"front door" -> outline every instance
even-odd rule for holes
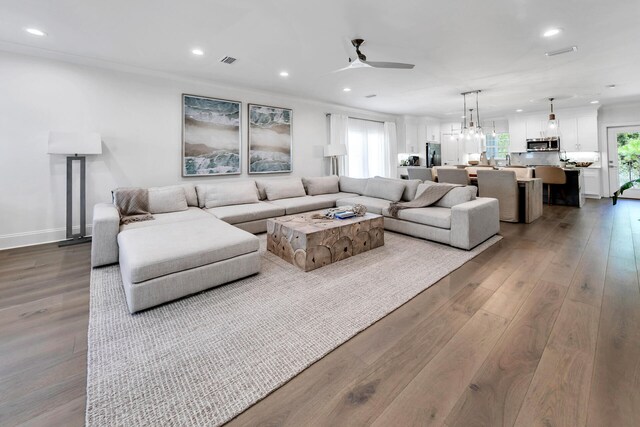
[[[614,127],[608,128],[608,143],[610,196],[617,191],[622,184],[640,178],[640,126],[633,126],[631,127]],[[633,188],[625,191],[622,197],[629,198],[640,199],[640,184],[635,184]]]

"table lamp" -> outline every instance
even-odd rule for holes
[[[61,242],[59,246],[64,246],[88,242],[91,241],[91,237],[86,236],[86,155],[102,154],[101,136],[97,133],[59,132],[49,132],[48,143],[48,154],[56,154],[67,155],[66,169],[66,236],[67,240]],[[80,161],[80,231],[77,235],[73,233],[73,206],[72,202],[73,198],[73,161]]]
[[[324,157],[331,157],[331,174],[339,175],[338,161],[336,157],[347,155],[347,150],[346,145],[342,144],[331,144],[324,147]]]

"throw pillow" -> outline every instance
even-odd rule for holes
[[[288,178],[286,179],[263,180],[262,184],[264,188],[267,200],[271,201],[280,199],[307,196],[304,187],[300,178]]]
[[[185,188],[181,186],[170,186],[168,187],[157,187],[149,188],[148,192],[149,196],[149,211],[153,214],[183,211],[188,209],[188,205],[186,195]]]
[[[316,195],[338,193],[339,191],[339,180],[338,176],[325,176],[327,177],[302,178],[302,182],[308,195],[312,196]]]
[[[365,188],[367,183],[367,179],[361,178],[355,178],[344,176],[339,176],[339,191],[344,192],[351,193],[355,193],[360,195],[364,194]]]
[[[440,199],[434,206],[440,207],[451,208],[459,204],[468,202],[476,198],[477,187],[473,186],[464,186],[462,187],[457,187],[448,192],[445,196]],[[436,184],[430,181],[426,181],[419,185],[416,193],[416,197],[422,193],[426,187]]]
[[[203,207],[208,208],[223,206],[244,204],[255,203],[259,202],[257,189],[254,181],[234,181],[236,180],[223,183],[203,185],[197,185],[196,188],[198,194],[198,198]]]
[[[403,201],[411,201],[415,198],[417,189],[422,182],[421,180],[416,179],[406,180],[394,178],[390,178],[378,176],[376,176],[375,179],[384,179],[400,183],[406,186],[401,199]]]
[[[405,185],[394,180],[374,178],[369,178],[367,182],[364,193],[363,195],[388,200],[392,202],[398,202],[401,198],[405,190]]]

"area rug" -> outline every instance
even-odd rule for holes
[[[470,252],[393,233],[386,232],[384,246],[307,273],[301,271],[265,250],[267,236],[261,235],[262,268],[260,274],[134,315],[128,314],[118,265],[94,269],[91,278],[86,422],[88,426],[121,425],[146,426],[168,425],[183,426],[220,425],[231,419],[285,383],[310,365],[501,239],[497,235]]]

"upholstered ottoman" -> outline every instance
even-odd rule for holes
[[[119,233],[117,238],[119,247],[119,261],[128,308],[131,313],[148,308],[257,273],[260,269],[259,242],[258,237],[212,217],[183,222],[126,230]]]

